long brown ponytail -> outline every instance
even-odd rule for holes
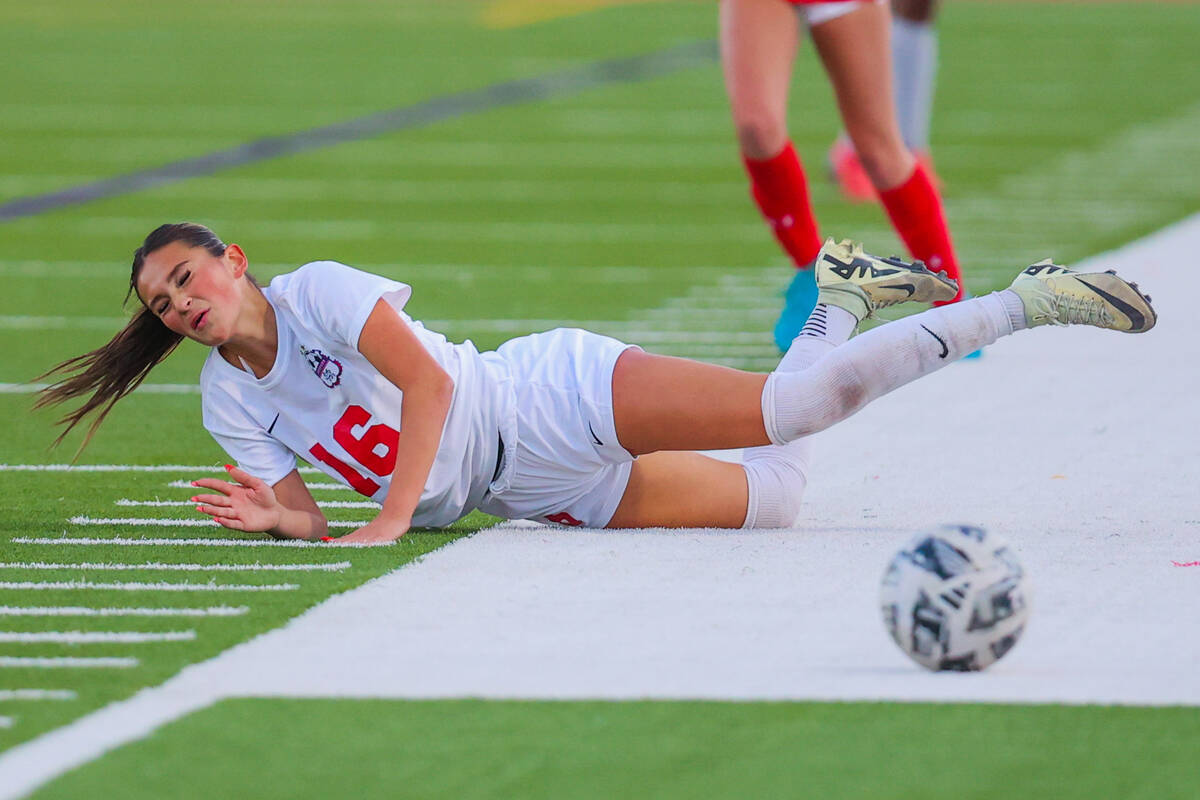
[[[116,402],[137,388],[153,368],[174,350],[183,337],[167,328],[158,317],[143,305],[120,332],[100,348],[60,363],[35,380],[59,376],[59,380],[39,392],[34,408],[50,406],[85,395],[91,395],[83,404],[57,421],[66,427],[53,443],[55,447],[88,415],[97,412],[76,455],[83,450]],[[184,222],[162,225],[149,234],[134,254],[129,287],[125,300],[135,293],[137,280],[147,255],[173,242],[183,242],[191,247],[202,247],[217,258],[225,253],[226,246],[213,231],[202,225]]]

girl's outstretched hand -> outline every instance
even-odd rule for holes
[[[240,531],[255,532],[271,531],[279,525],[283,508],[279,503],[271,486],[260,479],[232,465],[225,465],[228,474],[236,483],[210,478],[203,478],[192,482],[193,486],[212,490],[220,494],[203,494],[192,497],[191,501],[197,503],[196,510],[209,515],[224,527]]]
[[[384,516],[380,514],[375,520],[347,535],[329,540],[333,544],[389,544],[400,538],[410,528],[410,523],[406,520],[401,520]]]

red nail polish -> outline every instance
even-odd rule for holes
[[[333,537],[328,536],[324,536],[320,538],[320,541],[324,542],[328,542],[333,541]]]
[[[234,468],[232,464],[226,464],[224,465],[226,470],[231,470]]]

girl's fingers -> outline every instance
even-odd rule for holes
[[[208,505],[197,505],[195,508],[196,511],[215,517],[219,517],[224,516],[232,518],[236,513],[229,507],[224,507]]]
[[[222,495],[203,494],[194,496],[189,500],[192,502],[215,506],[230,507],[232,501],[228,496]]]
[[[203,478],[192,482],[193,486],[200,488],[208,489],[220,492],[227,495],[231,493],[235,489],[234,485],[222,480],[210,478]]]
[[[246,487],[254,489],[260,488],[266,486],[265,482],[258,478],[233,465],[226,465],[226,469],[230,476]]]
[[[245,527],[243,522],[237,519],[228,517],[216,516],[215,518],[218,523],[224,527],[235,530],[244,531]]]

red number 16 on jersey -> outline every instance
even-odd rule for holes
[[[333,427],[334,440],[356,461],[376,476],[383,477],[391,476],[395,468],[398,431],[383,424],[378,424],[365,428],[361,437],[355,438],[353,428],[366,425],[371,418],[370,412],[360,406],[350,405]],[[331,467],[349,483],[351,487],[364,496],[371,497],[379,490],[380,484],[364,475],[329,452],[318,442],[310,448],[310,453],[318,460]],[[385,450],[382,456],[375,451],[381,444]]]

